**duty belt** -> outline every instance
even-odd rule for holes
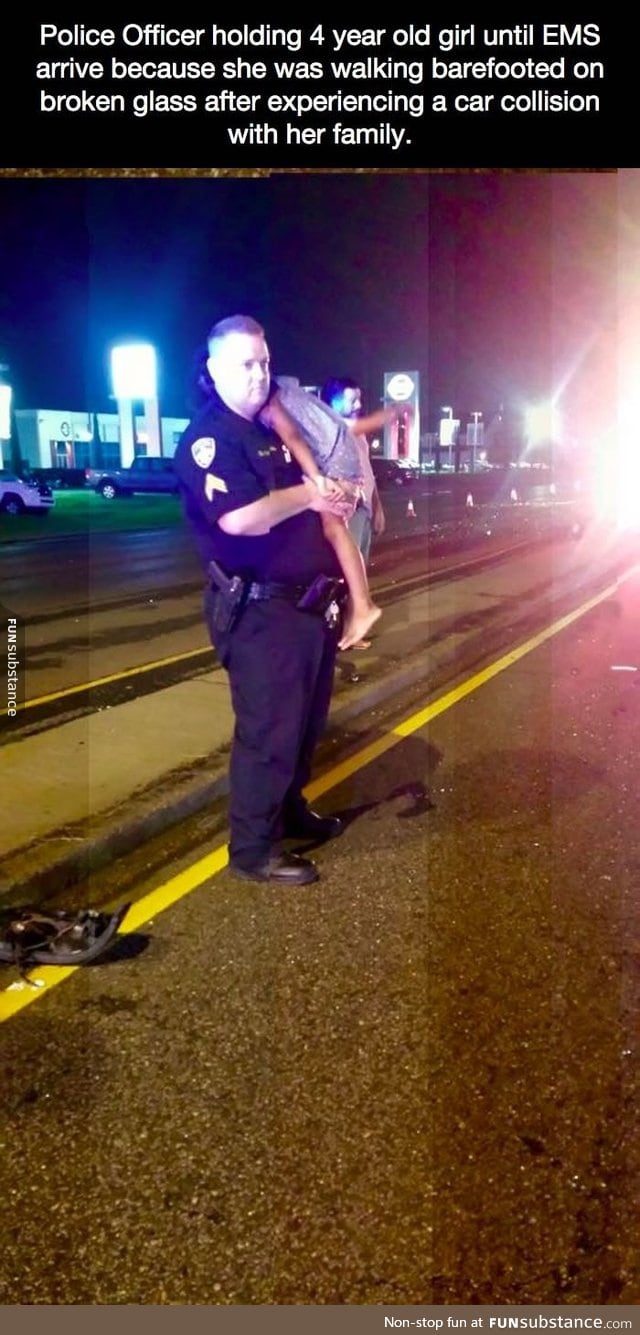
[[[297,603],[306,591],[309,585],[294,585],[271,582],[267,583],[251,583],[248,588],[247,595],[247,601],[261,601],[273,598],[278,598]]]
[[[238,575],[229,577],[214,559],[209,562],[209,573],[213,586],[219,590],[226,611],[223,615],[218,606],[218,629],[223,621],[225,628],[231,628],[240,614],[244,605],[251,601],[264,601],[274,598],[290,602],[300,609],[324,615],[334,602],[339,612],[338,602],[346,594],[346,587],[342,579],[320,573],[308,584],[302,585],[279,582],[246,582]]]

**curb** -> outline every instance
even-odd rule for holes
[[[7,860],[10,869],[12,859],[16,864],[16,876],[5,881],[0,889],[0,906],[13,907],[31,901],[41,903],[65,890],[72,890],[90,874],[106,868],[118,858],[190,817],[198,814],[219,799],[227,796],[229,788],[227,768],[211,777],[215,756],[212,761],[202,761],[209,777],[182,777],[183,791],[175,795],[175,788],[181,784],[180,771],[160,776],[157,785],[146,789],[138,795],[138,805],[146,808],[128,815],[118,809],[104,815],[101,822],[109,827],[86,837],[79,836],[76,847],[25,873],[17,871],[20,862],[24,865],[24,849]],[[427,668],[427,662],[415,661],[411,667],[388,672],[368,687],[364,682],[356,698],[338,705],[329,712],[328,729],[340,729],[343,724],[384,702],[420,681]],[[158,790],[169,785],[172,792],[158,804]],[[55,834],[43,839],[40,851],[44,853],[47,843],[55,842]],[[60,832],[57,843],[70,837],[68,830]],[[427,658],[426,651],[419,659]]]
[[[0,905],[10,907],[30,901],[45,902],[53,896],[74,888],[92,873],[105,869],[118,858],[206,808],[227,795],[229,787],[226,760],[221,762],[219,753],[196,763],[198,772],[187,774],[179,769],[161,774],[156,782],[130,798],[122,807],[113,808],[95,819],[96,831],[87,836],[68,826],[45,836],[30,853],[24,848],[6,858],[8,877],[0,886]],[[427,648],[418,652],[408,666],[395,665],[370,684],[364,682],[353,693],[353,698],[335,704],[329,714],[328,731],[340,729],[344,724],[420,683],[433,669],[433,657]],[[434,583],[451,576],[451,569],[433,572]],[[72,840],[75,846],[60,853],[60,845]]]

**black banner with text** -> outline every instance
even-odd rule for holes
[[[620,21],[600,11],[566,11],[560,4],[541,16],[527,12],[506,27],[484,11],[467,23],[454,9],[416,21],[396,12],[376,27],[331,20],[294,25],[244,19],[215,21],[187,10],[172,22],[145,22],[133,11],[127,21],[71,22],[65,12],[48,11],[45,22],[17,22],[14,37],[3,44],[2,99],[5,125],[21,128],[4,136],[3,165],[8,168],[303,168],[307,169],[520,168],[611,168],[622,164],[625,115],[631,112],[631,85],[623,66],[624,35]]]

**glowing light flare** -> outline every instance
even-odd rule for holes
[[[618,430],[615,454],[614,473],[614,491],[615,519],[619,528],[631,528],[640,527],[640,392],[635,390],[622,399],[618,416]]]
[[[155,348],[147,344],[130,344],[114,347],[111,352],[111,367],[113,391],[117,400],[150,400],[155,398],[157,382],[156,355]]]
[[[11,436],[11,412],[12,390],[10,386],[5,384],[0,384],[0,440],[9,440]]]
[[[547,441],[554,441],[559,439],[561,432],[561,419],[559,411],[554,402],[544,404],[532,405],[525,409],[525,433],[528,445],[535,445]]]
[[[621,397],[616,424],[601,441],[598,451],[594,456],[594,507],[597,517],[620,530],[640,527],[640,392],[635,391]]]

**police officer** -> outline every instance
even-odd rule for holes
[[[309,780],[314,749],[327,719],[339,630],[333,601],[340,572],[332,546],[323,538],[320,511],[343,512],[337,502],[329,503],[303,474],[279,438],[256,420],[270,393],[269,354],[262,327],[248,316],[233,316],[216,324],[208,337],[208,398],[179,441],[175,461],[186,516],[211,582],[205,592],[205,616],[218,658],[229,674],[235,726],[230,765],[230,869],[245,879],[298,885],[318,879],[314,863],[280,848],[282,838],[326,839],[342,832],[338,817],[322,817],[311,810],[301,792]]]

